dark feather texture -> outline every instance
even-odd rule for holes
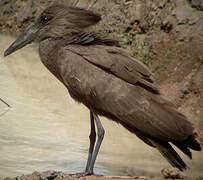
[[[161,141],[157,141],[153,140],[153,142],[155,146],[163,156],[164,157],[165,157],[172,166],[177,168],[181,170],[181,171],[187,168],[187,166],[181,158],[177,153],[172,147],[169,143]]]

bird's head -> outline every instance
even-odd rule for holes
[[[23,32],[21,34],[15,42],[4,52],[4,56],[6,56],[12,53],[17,50],[22,48],[28,44],[33,42],[34,41],[39,41],[37,42],[44,40],[48,38],[60,38],[66,35],[67,36],[73,36],[75,32],[76,33],[90,26],[95,24],[101,20],[101,16],[98,14],[94,13],[91,11],[83,9],[76,7],[70,7],[63,5],[55,5],[47,8],[43,11],[34,24],[29,27]]]

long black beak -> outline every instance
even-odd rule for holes
[[[34,40],[37,36],[37,32],[39,31],[39,25],[33,24],[33,25],[29,27],[19,36],[17,40],[12,43],[8,49],[4,52],[4,56],[8,56],[9,55],[17,50],[22,48],[28,44],[34,41]]]

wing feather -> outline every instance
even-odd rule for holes
[[[84,59],[98,67],[108,72],[129,83],[133,85],[139,85],[147,89],[156,94],[160,94],[158,88],[152,83],[154,82],[152,74],[145,65],[140,62],[137,60],[130,57],[122,50],[120,48],[107,46],[98,45],[90,46],[92,45],[87,46],[72,45],[65,47],[69,50],[83,57]]]

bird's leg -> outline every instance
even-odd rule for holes
[[[88,158],[86,166],[86,168],[85,172],[81,173],[73,174],[75,175],[79,178],[83,176],[90,175],[94,174],[93,173],[93,170],[97,155],[99,151],[104,135],[105,132],[100,120],[97,114],[91,110],[90,113],[91,130],[89,138],[90,140],[90,144],[89,149]],[[97,131],[97,135],[98,137],[95,149],[94,148],[96,138],[95,123],[96,121]]]
[[[87,173],[89,173],[89,169],[91,161],[94,148],[96,137],[95,125],[93,112],[91,111],[90,110],[90,115],[91,131],[89,136],[90,142],[90,143],[88,155],[88,159],[87,161],[85,173],[89,174]]]
[[[95,149],[92,156],[88,171],[88,174],[93,174],[93,170],[96,159],[101,145],[105,132],[100,120],[98,116],[95,112],[92,111],[93,119],[95,120],[97,128],[97,135],[98,137]]]

